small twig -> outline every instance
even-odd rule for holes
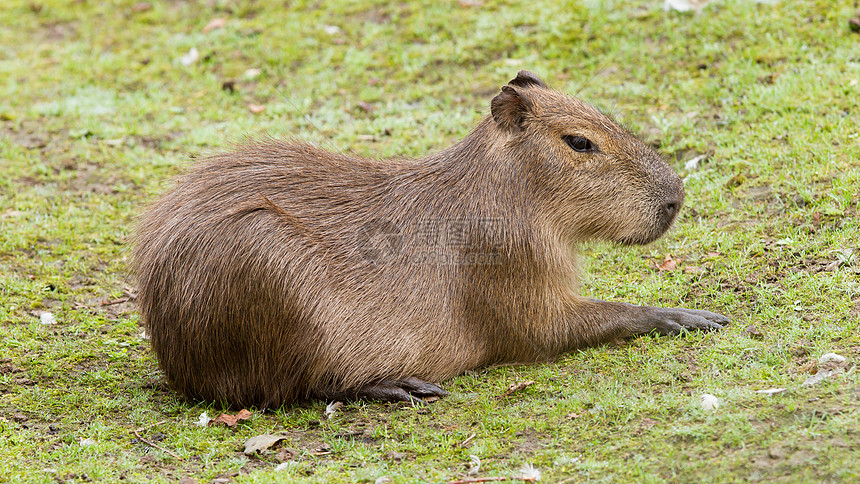
[[[465,447],[476,435],[477,434],[473,433],[466,439],[462,442],[458,444],[461,447]]]
[[[169,450],[156,444],[155,443],[143,438],[140,434],[140,432],[151,428],[167,422],[167,419],[162,421],[158,422],[142,428],[133,430],[134,435],[142,442],[152,447],[160,450],[172,456],[178,460],[184,460],[184,458]]]
[[[119,304],[127,302],[132,298],[130,297],[125,297],[117,299],[108,301],[103,301],[101,302],[101,306],[106,306]]]
[[[511,384],[506,392],[499,396],[498,398],[501,399],[505,398],[530,386],[536,383],[535,381],[524,381],[519,383]]]
[[[459,484],[480,483],[484,482],[505,481],[509,479],[508,477],[484,477],[480,478],[466,478],[461,480],[453,481],[449,481],[449,484]]]
[[[158,422],[157,422],[144,427],[139,428],[134,432],[141,432],[160,425],[168,422],[170,420],[163,420]]]

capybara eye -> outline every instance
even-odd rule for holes
[[[567,135],[562,138],[572,149],[578,152],[591,152],[595,151],[595,148],[591,141],[584,137]]]

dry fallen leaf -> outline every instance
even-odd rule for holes
[[[265,434],[263,435],[259,435],[249,438],[245,443],[243,452],[247,455],[251,455],[261,450],[267,449],[288,437],[284,435],[279,435]]]
[[[265,106],[262,105],[250,104],[249,103],[248,108],[252,113],[257,114],[262,112],[265,110]]]
[[[147,2],[138,2],[131,7],[132,12],[135,13],[139,13],[151,10],[153,7],[151,3]]]
[[[671,254],[666,254],[664,261],[660,264],[656,264],[656,268],[661,272],[668,271],[673,271],[677,269],[677,262],[672,258]]]
[[[229,427],[233,427],[240,421],[249,419],[253,414],[245,408],[234,415],[226,414],[222,414],[217,417],[209,422],[214,424],[222,423]]]
[[[213,30],[221,28],[225,26],[226,22],[226,18],[215,18],[210,21],[203,29],[203,33],[207,33]]]

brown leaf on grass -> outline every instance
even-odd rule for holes
[[[203,29],[203,33],[207,33],[213,30],[221,28],[226,25],[226,18],[215,18],[210,21]]]
[[[362,110],[368,113],[372,113],[375,109],[374,106],[369,103],[362,101],[358,102],[358,107]]]
[[[265,434],[263,435],[259,435],[249,438],[245,443],[243,453],[247,455],[251,455],[259,451],[269,449],[277,443],[287,438],[287,436],[278,434]]]
[[[714,258],[724,255],[720,252],[712,251],[710,251],[705,255],[709,258]]]
[[[666,254],[666,255],[662,263],[658,264],[654,263],[659,272],[672,271],[676,270],[678,266],[677,261],[672,258],[671,254]]]
[[[511,384],[505,392],[497,398],[504,398],[522,390],[536,383],[535,381],[524,381],[512,384]]]
[[[153,7],[151,3],[147,2],[139,2],[135,4],[131,7],[131,11],[134,13],[139,13],[151,10]]]
[[[234,427],[240,421],[249,419],[252,415],[252,413],[246,409],[243,409],[234,415],[226,414],[222,414],[210,421],[210,425],[214,423],[215,424],[223,424],[229,427]]]
[[[749,325],[743,332],[744,335],[754,339],[764,339],[764,334],[759,331],[755,326]]]
[[[685,273],[696,274],[702,274],[706,272],[706,269],[702,267],[698,266],[686,266],[682,269]]]
[[[265,106],[263,105],[250,104],[249,103],[248,108],[252,113],[257,114],[261,113],[265,110]]]
[[[820,212],[815,211],[817,212],[814,212],[812,218],[812,222],[814,226],[819,226],[821,221],[821,216]]]

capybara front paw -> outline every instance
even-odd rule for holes
[[[709,331],[720,330],[731,321],[726,316],[708,311],[682,308],[653,308],[655,311],[653,323],[654,325],[653,329],[661,334],[668,335],[676,335],[688,330]]]

